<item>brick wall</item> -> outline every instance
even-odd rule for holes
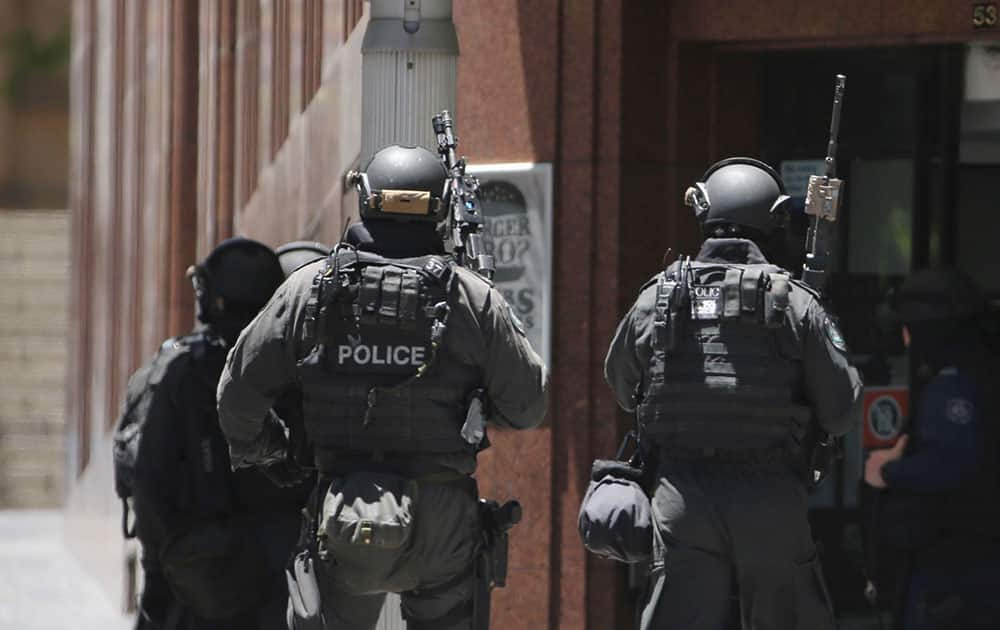
[[[0,210],[0,301],[0,463],[0,508],[32,508],[59,506],[63,501],[65,446],[65,415],[63,390],[65,379],[69,274],[68,231],[69,219],[67,211],[20,211]]]

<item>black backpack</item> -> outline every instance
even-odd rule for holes
[[[112,437],[114,485],[116,493],[122,503],[122,531],[126,539],[134,538],[136,534],[135,525],[129,526],[129,500],[135,496],[139,450],[146,418],[156,389],[160,384],[172,359],[183,350],[180,337],[166,340],[151,361],[132,374],[128,381],[123,409]]]
[[[215,417],[214,387],[225,359],[225,346],[221,340],[203,332],[166,341],[151,362],[130,377],[123,412],[113,436],[115,490],[123,504],[123,534],[128,538],[138,536],[146,553],[153,552],[175,596],[198,615],[211,620],[229,617],[257,606],[268,584],[267,566],[253,533],[252,514],[243,514],[237,507],[227,446]],[[168,414],[154,408],[162,387],[176,388],[178,370],[189,370],[183,381],[192,385],[188,391],[161,392],[171,396],[190,396],[191,413]],[[170,479],[170,484],[157,483],[145,473],[154,468],[161,471],[161,479]],[[129,527],[129,498],[136,502],[136,526]],[[155,487],[156,498],[145,494],[146,489]],[[165,436],[171,440],[158,443]]]

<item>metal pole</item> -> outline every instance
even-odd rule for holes
[[[443,109],[455,111],[457,58],[459,53],[457,34],[452,19],[452,0],[370,0],[370,18],[362,45],[362,143],[360,164],[364,166],[375,151],[388,144],[419,145],[435,151],[437,143],[430,121],[432,116]]]

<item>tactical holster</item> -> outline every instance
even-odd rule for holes
[[[483,531],[481,548],[475,562],[476,582],[473,605],[474,609],[474,630],[489,630],[491,589],[505,587],[508,567],[509,530],[521,520],[522,508],[518,501],[512,500],[500,505],[497,501],[481,499],[479,503]]]
[[[839,439],[825,432],[818,432],[813,438],[808,452],[806,478],[807,487],[811,490],[818,488],[828,477],[835,460],[843,457],[842,445]]]

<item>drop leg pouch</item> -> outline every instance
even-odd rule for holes
[[[417,567],[406,567],[405,556],[413,530],[418,490],[417,481],[385,473],[358,472],[333,480],[324,497],[317,531],[318,555],[334,586],[352,594],[405,591],[416,587]]]

